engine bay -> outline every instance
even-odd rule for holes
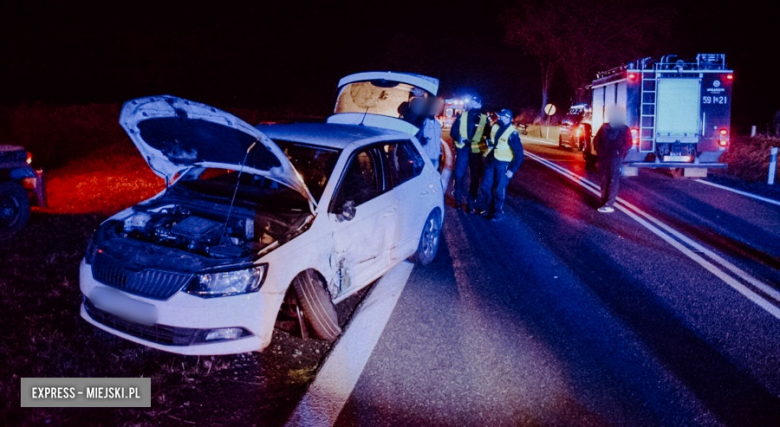
[[[123,220],[114,221],[113,234],[117,237],[129,238],[184,250],[190,252],[215,258],[242,257],[261,250],[288,235],[303,224],[299,221],[254,213],[248,216],[243,210],[229,217],[204,210],[198,210],[179,204],[173,204],[146,210],[135,210]]]

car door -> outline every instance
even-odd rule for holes
[[[393,241],[397,232],[397,201],[393,192],[388,190],[382,168],[382,159],[376,146],[359,148],[349,158],[329,208],[329,220],[333,222],[333,249],[331,257],[331,266],[335,272],[330,288],[334,298],[343,295],[366,285],[385,272],[391,263]]]
[[[431,190],[428,186],[421,182],[422,174],[425,164],[422,156],[411,141],[407,140],[384,142],[380,148],[388,180],[397,199],[399,207],[398,216],[399,227],[393,250],[395,259],[408,257],[417,247],[423,224],[429,212],[423,212],[428,204]]]

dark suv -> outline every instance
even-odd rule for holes
[[[9,238],[23,227],[28,222],[30,211],[30,198],[27,193],[34,193],[38,205],[45,205],[42,171],[36,171],[31,167],[32,157],[23,147],[10,145],[0,145],[0,240]]]
[[[584,120],[586,116],[584,112],[573,112],[566,115],[563,119],[560,126],[559,141],[559,147],[567,146],[573,151],[582,151],[591,137],[591,125],[588,121]]]

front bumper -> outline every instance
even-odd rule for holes
[[[155,300],[120,292],[123,296],[144,304],[153,306],[157,315],[155,323],[151,325],[142,324],[94,306],[89,298],[94,290],[100,288],[104,289],[109,288],[95,280],[92,274],[91,266],[82,261],[80,269],[80,286],[84,299],[80,311],[82,317],[90,323],[103,330],[133,342],[164,351],[186,355],[211,355],[232,354],[263,350],[270,342],[278,307],[275,296],[259,292],[251,294],[220,298],[204,299],[181,292],[177,293],[167,300]],[[225,328],[241,328],[244,332],[242,336],[234,339],[209,342],[202,342],[206,331]]]

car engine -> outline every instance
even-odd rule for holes
[[[255,224],[253,219],[236,217],[231,218],[228,224],[199,215],[177,205],[162,208],[157,211],[137,211],[124,220],[123,231],[126,236],[140,240],[153,242],[157,244],[183,249],[197,253],[210,255],[210,249],[220,245],[234,246],[237,250],[232,253],[239,253],[256,249],[255,232]]]

